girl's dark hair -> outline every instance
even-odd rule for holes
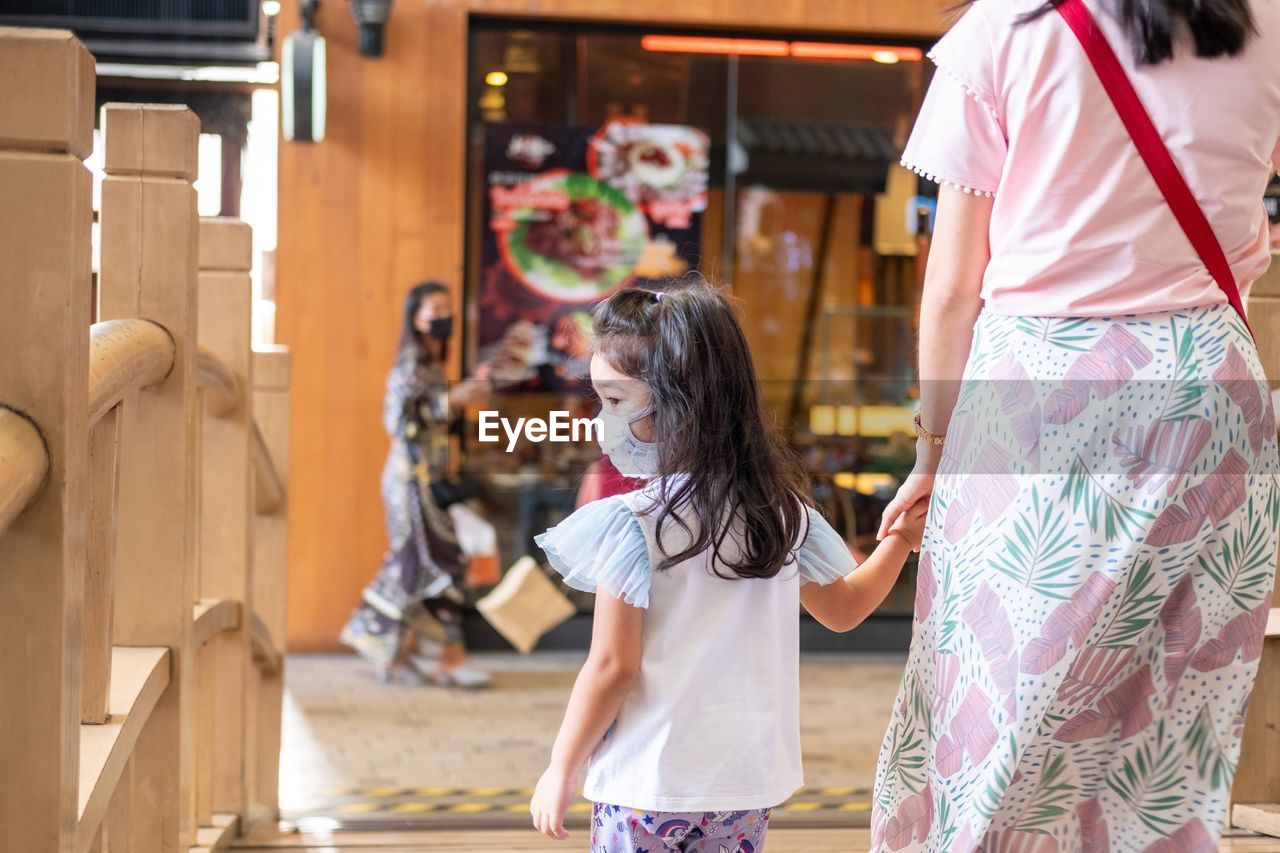
[[[1120,20],[1137,63],[1141,65],[1153,65],[1172,58],[1175,40],[1180,29],[1185,27],[1193,38],[1197,57],[1237,56],[1244,48],[1246,43],[1257,31],[1249,0],[1110,0],[1114,5],[1110,9]],[[1043,5],[1020,16],[1019,23],[1024,23],[1055,11],[1066,0],[1046,0]],[[971,5],[975,0],[966,0],[961,6]]]
[[[438,293],[448,293],[448,288],[438,281],[424,281],[414,286],[405,296],[403,319],[397,350],[397,358],[404,358],[408,352],[421,361],[430,361],[435,359],[431,349],[425,345],[424,336],[415,328],[415,319],[423,301],[428,296]]]
[[[657,541],[667,520],[674,519],[690,537],[689,546],[676,554],[664,553],[659,571],[710,549],[714,573],[723,577],[722,568],[741,578],[769,578],[779,573],[808,531],[806,480],[794,456],[766,424],[758,381],[742,327],[726,297],[695,274],[655,285],[622,289],[595,309],[595,352],[621,373],[645,382],[650,392],[659,451]],[[732,531],[743,534],[734,553],[721,552]]]

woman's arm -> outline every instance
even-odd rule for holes
[[[921,303],[919,339],[920,423],[927,432],[942,436],[947,430],[969,353],[974,325],[981,307],[980,289],[990,257],[989,229],[993,198],[969,193],[945,185],[940,188],[935,228],[928,257]],[[914,469],[885,510],[877,537],[883,539],[898,515],[931,492],[942,448],[922,439],[917,442],[917,461]]]
[[[801,586],[800,599],[803,606],[820,623],[831,630],[841,632],[849,631],[864,621],[885,599],[895,583],[910,553],[920,547],[927,503],[923,500],[900,515],[889,533],[878,545],[870,556],[840,580],[824,585],[808,583]]]
[[[590,653],[573,687],[564,718],[553,747],[550,763],[537,785],[530,806],[534,826],[549,837],[563,839],[570,837],[563,826],[567,806],[576,793],[579,770],[612,724],[631,688],[640,666],[643,610],[602,592],[596,596]]]

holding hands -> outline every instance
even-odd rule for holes
[[[927,495],[918,499],[904,510],[899,511],[892,522],[888,524],[888,529],[885,535],[896,534],[900,536],[909,543],[913,551],[918,552],[921,547],[929,500]],[[888,520],[888,509],[884,517]]]
[[[921,440],[917,445],[917,459],[914,467],[884,511],[877,538],[882,541],[890,531],[898,518],[909,509],[923,504],[925,509],[933,489],[936,475],[940,461],[942,448]]]

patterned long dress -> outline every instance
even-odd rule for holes
[[[1237,315],[1224,305],[1098,320],[981,315],[930,507],[920,566],[913,644],[879,761],[874,799],[872,849],[968,853],[975,850],[1026,853],[1133,851],[1164,853],[1216,850],[1272,596],[1280,505],[1275,420],[1254,344]]]
[[[393,662],[415,642],[419,652],[435,652],[441,643],[462,642],[458,584],[465,573],[467,559],[459,547],[451,518],[436,502],[430,485],[447,471],[449,413],[446,381],[440,366],[417,359],[412,349],[404,351],[389,375],[383,410],[384,425],[393,443],[380,481],[390,547],[380,567],[342,633],[342,641],[367,658],[385,665]]]

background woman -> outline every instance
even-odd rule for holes
[[[469,665],[463,641],[460,585],[468,562],[460,547],[446,506],[460,497],[447,479],[450,424],[463,407],[482,398],[485,391],[475,382],[456,383],[450,390],[444,375],[443,360],[453,328],[453,310],[447,289],[440,283],[426,282],[416,286],[407,294],[397,360],[388,378],[383,422],[393,442],[381,480],[390,547],[379,570],[362,595],[362,600],[342,632],[342,641],[377,665],[380,677],[388,681],[429,682],[466,687],[484,687],[490,682],[487,674]]]
[[[920,567],[914,642],[879,764],[873,820],[873,850],[1213,850],[1221,828],[1271,597],[1278,521],[1276,430],[1266,383],[1250,333],[1172,213],[1071,28],[1055,6],[1080,3],[977,0],[931,54],[938,67],[903,162],[943,184],[922,301],[919,364],[922,386],[918,462],[885,515],[882,534],[904,508],[933,492]],[[1086,0],[1203,212],[1241,290],[1247,288],[1269,261],[1262,193],[1280,153],[1280,5],[1246,0]]]

